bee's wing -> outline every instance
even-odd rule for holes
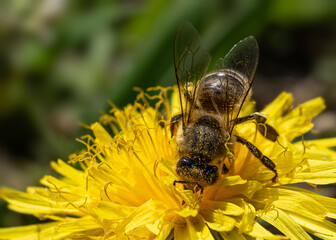
[[[224,71],[232,70],[238,75],[243,75],[244,83],[247,87],[244,93],[242,101],[237,102],[237,104],[242,104],[238,107],[238,111],[228,113],[229,118],[228,119],[231,123],[231,130],[232,132],[235,121],[234,121],[238,116],[242,106],[251,88],[254,78],[259,59],[259,48],[258,44],[256,40],[253,36],[250,36],[240,41],[235,45],[233,47],[224,58],[220,58],[216,63],[217,70],[226,72]]]
[[[235,70],[240,73],[245,75],[250,83],[252,83],[255,74],[259,59],[259,48],[258,44],[256,40],[253,36],[249,36],[235,44],[225,57],[218,59],[216,63],[216,67],[218,70],[229,69]]]
[[[205,51],[201,44],[199,35],[197,31],[189,22],[184,22],[179,28],[175,36],[174,51],[174,63],[175,71],[179,92],[183,123],[183,127],[189,122],[191,114],[195,106],[197,88],[199,82],[205,74],[211,59],[211,57],[209,53]]]

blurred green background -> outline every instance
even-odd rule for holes
[[[135,93],[132,89],[135,85],[142,88],[159,85],[168,86],[175,84],[172,49],[175,31],[184,20],[190,20],[199,31],[206,49],[211,53],[214,59],[224,56],[235,43],[249,35],[254,35],[258,40],[261,51],[260,61],[253,90],[259,109],[276,97],[282,91],[294,92],[296,104],[318,96],[323,96],[326,100],[328,110],[316,119],[316,128],[321,136],[335,136],[336,130],[336,1],[332,0],[264,0],[159,0],[94,1],[46,0],[2,0],[0,4],[0,133],[0,184],[23,190],[30,185],[37,185],[40,178],[46,174],[53,174],[48,162],[60,158],[66,160],[68,155],[83,147],[74,139],[88,133],[79,123],[89,124],[98,120],[101,112],[110,109],[106,100],[111,100],[120,107],[134,101]],[[5,202],[0,201],[0,226],[10,226],[34,222],[33,218],[9,212],[6,208]]]

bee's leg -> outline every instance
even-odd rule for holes
[[[262,154],[262,152],[250,142],[240,137],[235,135],[238,142],[246,146],[252,154],[256,157],[261,161],[263,165],[275,173],[275,175],[272,179],[273,183],[274,181],[275,183],[278,176],[278,174],[275,168],[276,166],[274,162],[270,159]]]
[[[209,165],[197,163],[188,157],[182,157],[178,162],[176,166],[176,172],[183,180],[181,181],[177,180],[177,182],[183,182],[187,185],[184,185],[189,189],[191,189],[193,184],[194,185],[200,186],[201,191],[204,191],[201,189],[205,186],[211,185],[215,183],[218,179],[219,175],[218,167],[216,166]]]
[[[229,169],[224,163],[222,167],[222,172],[225,174],[229,172]]]
[[[232,163],[234,159],[234,156],[229,154],[227,157],[227,158],[229,162],[229,168],[226,163],[223,163],[222,168],[222,172],[223,174],[227,174],[229,171],[231,167]],[[232,151],[230,147],[230,151],[233,152],[233,149]]]
[[[203,186],[202,186],[195,182],[187,181],[175,180],[173,183],[174,186],[176,186],[176,183],[187,184],[197,185],[196,186],[198,190],[199,188],[201,192],[199,193],[203,194],[203,190],[204,190]],[[184,188],[187,189],[189,189],[185,186],[184,184]]]
[[[178,114],[178,115],[173,116],[170,121],[170,124],[171,136],[172,138],[175,134],[175,128],[176,124],[182,120],[182,114]]]
[[[235,120],[235,124],[239,124],[244,122],[246,121],[255,120],[257,124],[258,131],[264,136],[268,139],[274,142],[276,141],[279,135],[277,131],[270,125],[266,123],[266,119],[267,120],[265,116],[259,113],[254,113],[244,117],[238,118]]]
[[[184,92],[184,96],[187,101],[191,103],[192,103],[193,99],[192,94],[189,90],[185,91]]]

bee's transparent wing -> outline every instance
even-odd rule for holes
[[[243,76],[243,78],[239,78],[244,80],[244,85],[247,85],[246,90],[244,93],[242,101],[237,102],[236,104],[240,104],[237,111],[227,113],[229,117],[228,120],[232,123],[231,128],[231,132],[234,125],[234,121],[238,116],[242,106],[251,88],[253,82],[259,59],[259,48],[258,44],[256,40],[253,36],[250,36],[240,41],[235,45],[233,47],[224,58],[220,58],[216,63],[216,67],[218,71],[230,71],[230,72],[238,75]],[[231,89],[227,89],[228,92]]]
[[[230,69],[235,70],[240,73],[245,75],[248,81],[252,84],[257,67],[259,59],[259,48],[258,44],[256,40],[253,36],[249,36],[235,44],[225,57],[217,60],[216,64],[216,68],[219,70]]]
[[[182,118],[184,127],[188,123],[195,104],[198,84],[206,72],[212,56],[205,50],[201,44],[199,35],[196,29],[188,22],[184,22],[179,28],[175,36],[174,51],[174,64],[177,83],[179,90]]]

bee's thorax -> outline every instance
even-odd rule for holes
[[[207,163],[225,154],[225,144],[228,140],[228,132],[224,130],[221,126],[219,121],[213,116],[209,115],[205,115],[200,117],[193,122],[188,124],[183,130],[183,132],[181,136],[176,139],[179,141],[181,155],[186,155],[192,158],[197,162],[203,163]]]

